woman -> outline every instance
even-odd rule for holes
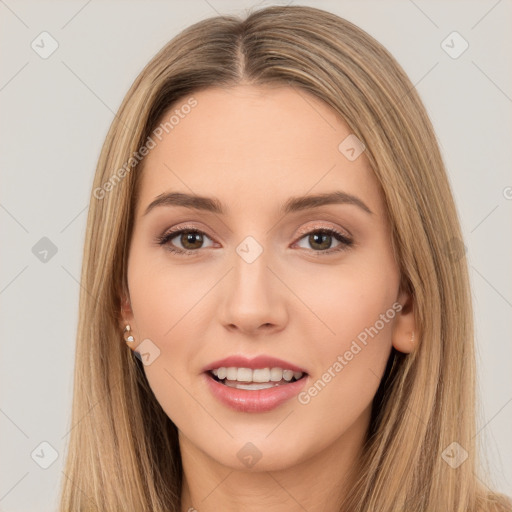
[[[268,7],[241,19],[225,16],[199,22],[178,35],[151,60],[130,88],[108,133],[95,175],[84,254],[71,435],[61,503],[61,511],[316,510],[351,511],[510,511],[506,498],[488,490],[476,476],[473,328],[467,269],[456,210],[431,123],[412,84],[390,54],[365,32],[335,15],[312,7]]]

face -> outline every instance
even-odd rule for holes
[[[149,383],[164,411],[179,429],[181,450],[195,450],[216,463],[233,468],[250,467],[247,456],[258,459],[257,470],[282,469],[299,464],[330,448],[361,442],[368,426],[371,405],[393,345],[406,353],[412,329],[407,296],[399,291],[400,274],[392,252],[390,227],[386,219],[384,199],[364,153],[354,160],[358,147],[344,141],[351,133],[349,126],[326,105],[306,92],[287,87],[258,87],[243,85],[230,89],[212,88],[193,94],[196,103],[146,156],[129,253],[128,272],[129,301],[123,311],[123,321],[131,324]],[[172,193],[212,198],[196,202],[165,195]],[[331,194],[331,200],[300,201],[296,198]],[[226,379],[217,382],[209,370]]]

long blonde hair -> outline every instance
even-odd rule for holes
[[[504,498],[483,489],[473,472],[478,468],[475,423],[475,374],[471,296],[459,221],[433,128],[413,85],[393,57],[367,33],[347,21],[325,11],[305,6],[272,7],[250,12],[244,20],[234,16],[220,16],[198,22],[175,37],[147,64],[128,92],[110,128],[98,161],[89,210],[83,261],[70,438],[62,486],[60,512],[95,510],[105,512],[180,511],[182,469],[176,428],[155,399],[141,365],[123,341],[120,328],[121,294],[126,291],[127,254],[133,223],[133,215],[142,163],[139,151],[169,108],[199,90],[213,86],[230,87],[242,83],[291,86],[315,95],[339,113],[366,147],[366,154],[382,189],[392,230],[392,243],[402,275],[402,287],[414,295],[418,349],[407,356],[393,350],[384,379],[374,400],[373,416],[355,484],[343,505],[344,512],[442,511],[459,512],[505,510]],[[456,468],[446,462],[446,450],[465,450],[469,457]]]

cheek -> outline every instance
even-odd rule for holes
[[[197,314],[201,314],[201,305],[207,303],[207,293],[215,285],[215,280],[206,278],[197,279],[197,274],[190,269],[186,271],[170,265],[148,264],[148,257],[135,249],[131,252],[128,270],[128,279],[131,302],[139,341],[149,339],[156,348],[158,356],[151,360],[151,364],[144,364],[144,370],[149,384],[156,398],[169,418],[181,429],[187,430],[187,424],[183,422],[187,416],[183,411],[193,412],[192,416],[202,414],[200,409],[194,410],[195,401],[191,397],[191,381],[197,372],[194,358],[200,348],[202,338]]]
[[[338,266],[319,266],[315,269],[314,278],[311,277],[311,269],[297,268],[292,272],[288,271],[287,280],[294,283],[294,292],[300,299],[303,304],[294,309],[296,316],[293,321],[308,322],[310,332],[306,339],[314,340],[314,348],[317,353],[323,355],[319,358],[324,363],[335,354],[346,351],[354,339],[358,338],[364,343],[366,330],[377,324],[378,335],[373,332],[374,338],[390,344],[391,327],[395,312],[392,307],[397,297],[399,281],[398,270],[382,249],[380,258],[371,255],[367,258],[358,254],[350,261],[344,262]],[[310,312],[305,311],[304,304]]]
[[[334,431],[343,426],[347,428],[371,403],[382,378],[392,348],[391,337],[396,311],[392,308],[396,300],[399,281],[398,272],[391,259],[381,258],[379,262],[375,260],[360,258],[360,264],[339,269],[335,272],[315,273],[316,293],[306,287],[304,277],[302,287],[304,300],[318,315],[319,319],[306,337],[315,345],[310,345],[309,352],[315,355],[314,375],[311,376],[309,385],[299,399],[306,411],[320,413]]]
[[[172,343],[176,338],[179,331],[190,325],[199,308],[198,303],[208,292],[215,282],[204,275],[198,278],[202,271],[195,271],[190,267],[176,265],[167,261],[165,255],[159,254],[155,257],[147,254],[141,249],[134,247],[131,254],[128,269],[128,281],[132,306],[137,328],[141,337],[153,339],[164,344]]]

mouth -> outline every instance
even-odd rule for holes
[[[305,378],[307,373],[290,369],[285,369],[277,367],[258,368],[254,369],[242,367],[219,367],[206,372],[213,380],[228,387],[242,390],[255,391],[269,389],[290,384]]]
[[[270,411],[289,401],[301,391],[307,384],[309,376],[304,367],[269,355],[261,354],[253,358],[237,354],[210,363],[201,370],[208,390],[218,402],[238,412],[262,413]]]

